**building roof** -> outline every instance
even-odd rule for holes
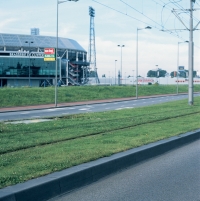
[[[0,34],[0,47],[21,47],[29,47],[29,43],[25,43],[26,41],[30,42],[30,46],[32,47],[39,48],[56,48],[56,37],[49,36],[33,35],[12,34],[1,33]],[[62,49],[75,50],[86,52],[80,45],[77,41],[71,39],[58,37],[58,49]]]

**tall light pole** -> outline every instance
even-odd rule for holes
[[[152,29],[150,28],[152,27],[148,26],[144,28],[137,28],[136,43],[136,99],[138,99],[138,32],[139,30],[148,29]]]
[[[28,74],[29,78],[29,88],[31,84],[30,83],[30,44],[35,42],[32,41],[26,41],[24,42],[29,44],[29,76]]]
[[[179,92],[178,85],[178,79],[179,65],[179,44],[183,43],[187,43],[190,41],[185,41],[183,42],[178,42],[178,46],[177,55],[177,75],[176,73],[177,79],[177,96]]]
[[[189,105],[193,105],[194,101],[193,100],[193,72],[194,56],[194,51],[193,34],[194,29],[193,26],[193,6],[195,2],[195,0],[190,0],[190,21],[189,38],[189,79],[188,96],[188,103]]]
[[[120,84],[122,84],[122,48],[126,46],[124,45],[119,45],[117,46],[121,48],[121,70],[120,74],[121,82]]]
[[[117,60],[115,60],[115,86],[116,84],[116,64]]]
[[[133,86],[134,84],[134,70],[132,70],[133,72]]]
[[[60,1],[62,0],[57,0],[57,21],[56,36],[56,65],[55,69],[56,67],[55,72],[55,107],[57,107],[57,72],[58,66],[57,62],[58,62],[57,58],[58,54],[58,5],[62,3],[64,3],[68,1],[72,1],[76,2],[79,0],[68,0]]]

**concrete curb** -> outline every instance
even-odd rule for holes
[[[49,175],[28,181],[27,182],[4,188],[5,189],[0,189],[0,201],[44,201],[75,189],[91,183],[111,174],[118,171],[138,163],[148,159],[159,155],[183,145],[194,141],[200,139],[200,128],[198,130],[177,136],[173,137],[136,148],[123,152],[115,154],[109,157],[105,157],[94,161],[83,164],[58,172],[53,173]]]

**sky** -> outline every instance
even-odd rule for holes
[[[145,77],[148,71],[153,69],[160,68],[169,72],[176,71],[178,64],[188,70],[188,43],[184,42],[189,40],[189,31],[185,29],[190,27],[189,16],[185,9],[190,9],[190,0],[96,0],[80,0],[76,2],[68,1],[59,5],[58,14],[58,36],[73,39],[75,39],[87,52],[89,47],[89,36],[90,26],[89,5],[95,9],[95,19],[94,17],[95,29],[96,57],[96,65],[99,77],[104,74],[108,77],[114,77],[115,71],[122,69],[122,77],[135,76],[136,70],[136,53],[137,29],[142,29],[138,31],[138,74]],[[0,0],[0,33],[21,34],[30,34],[30,28],[40,28],[40,35],[49,36],[56,36],[57,16],[57,0]],[[194,70],[197,70],[200,76],[200,30],[193,31],[194,51]],[[193,28],[197,25],[200,19],[200,0],[196,0],[194,7],[194,13]],[[150,25],[153,29],[143,29]],[[118,45],[126,45],[122,49]],[[200,28],[200,24],[196,29]]]

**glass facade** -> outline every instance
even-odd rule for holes
[[[55,61],[44,61],[44,48],[56,48],[56,37],[48,36],[32,35],[10,34],[0,34],[0,87],[5,86],[44,86],[47,81],[51,85],[55,85],[56,65]],[[59,82],[62,82],[63,85],[80,85],[87,84],[88,80],[88,74],[89,70],[88,66],[91,65],[87,61],[87,53],[75,40],[64,38],[58,37],[57,62],[58,62],[57,69],[57,77]]]
[[[0,57],[0,77],[28,77],[29,75],[29,67],[30,69],[30,76],[33,77],[55,77],[55,62],[47,62],[42,58],[20,58],[4,57]],[[57,73],[58,77],[60,75],[59,60],[58,61],[58,69]],[[63,68],[62,72],[65,72]],[[63,67],[64,69],[64,65],[62,65]]]

